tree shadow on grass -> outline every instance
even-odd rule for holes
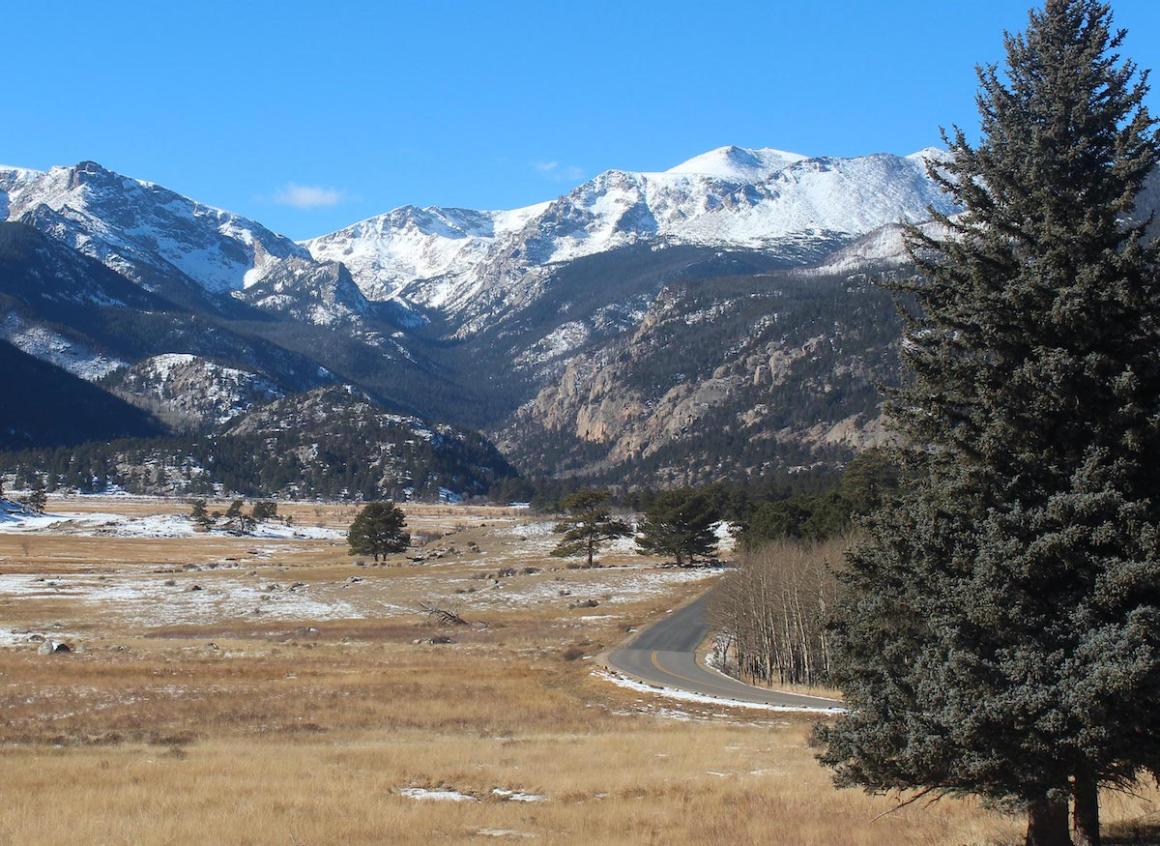
[[[1150,814],[1135,820],[1104,826],[1103,846],[1160,846],[1160,818],[1155,814]]]

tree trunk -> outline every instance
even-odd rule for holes
[[[1073,846],[1069,835],[1068,816],[1068,806],[1066,800],[1054,799],[1050,798],[1045,794],[1031,801],[1028,806],[1028,828],[1025,842],[1026,846]]]
[[[1100,829],[1098,783],[1090,774],[1076,774],[1072,789],[1074,805],[1072,822],[1074,846],[1101,846]]]

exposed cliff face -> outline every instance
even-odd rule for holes
[[[869,285],[852,286],[840,279],[813,279],[807,284],[782,275],[706,282],[666,289],[634,331],[570,360],[559,377],[543,388],[497,434],[497,443],[523,466],[614,481],[633,482],[649,472],[661,480],[700,481],[736,473],[758,475],[847,458],[852,451],[881,442],[884,437],[877,384],[895,379],[897,325],[887,293]]]

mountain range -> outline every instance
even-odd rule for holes
[[[660,172],[607,171],[548,202],[507,211],[405,206],[299,244],[251,220],[88,162],[42,171],[0,166],[0,286],[0,340],[152,415],[153,422],[175,435],[222,432],[237,418],[318,390],[345,385],[384,411],[487,433],[521,471],[629,484],[706,480],[738,473],[759,476],[839,463],[881,435],[876,385],[894,378],[898,330],[888,298],[869,272],[895,272],[906,261],[899,226],[956,210],[926,171],[945,154],[931,148],[908,156],[809,157],[767,148],[721,147]]]

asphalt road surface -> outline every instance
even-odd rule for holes
[[[698,663],[695,651],[711,631],[706,620],[707,593],[694,602],[666,616],[643,630],[627,645],[613,651],[609,657],[609,663],[614,669],[652,684],[723,699],[791,707],[824,709],[841,707],[841,702],[831,699],[758,688],[723,675]]]

